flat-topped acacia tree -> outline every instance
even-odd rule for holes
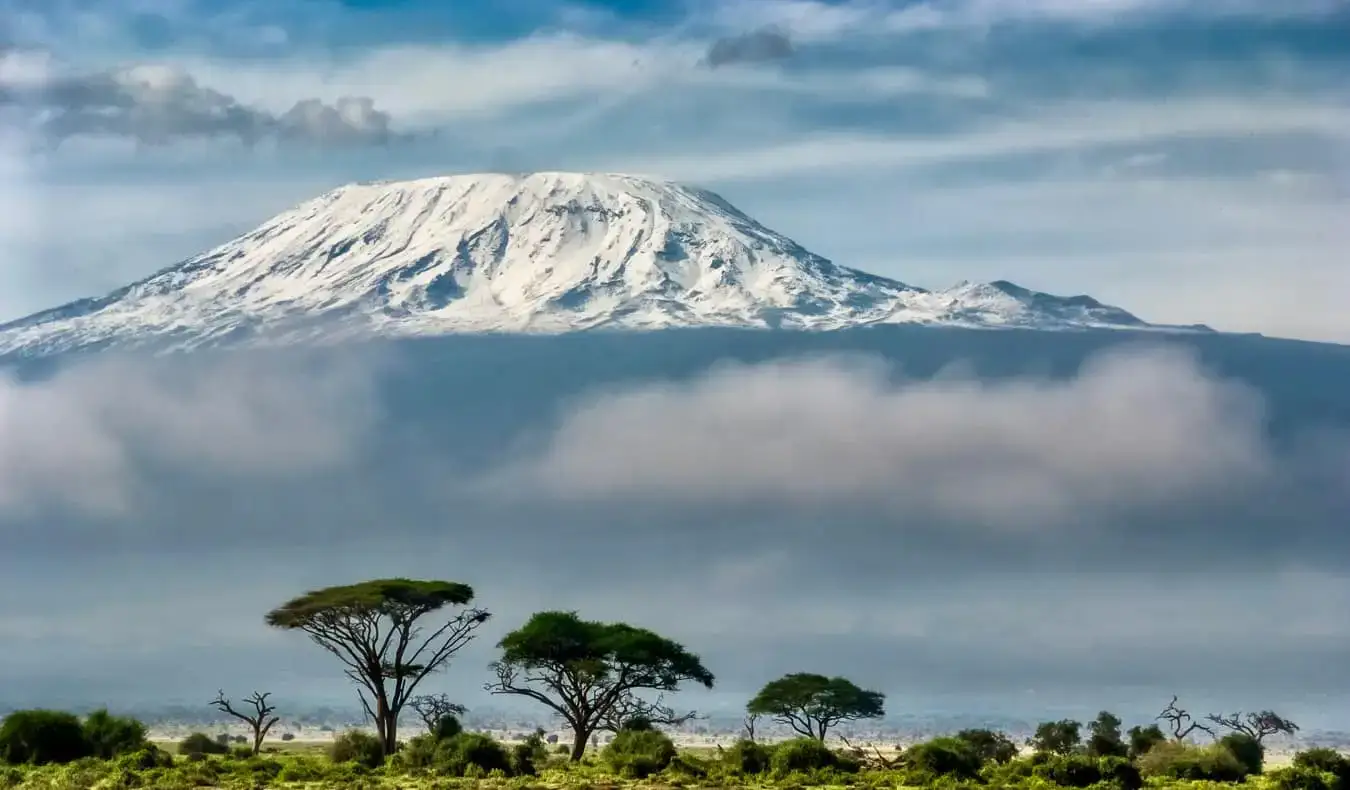
[[[385,755],[392,755],[397,746],[397,721],[418,684],[428,675],[445,667],[456,653],[474,638],[476,629],[490,617],[488,611],[470,607],[474,594],[470,586],[452,581],[431,581],[391,578],[313,590],[271,611],[265,618],[269,626],[302,632],[341,661],[349,678],[356,683],[363,708],[375,722]],[[423,619],[448,607],[466,607],[434,626],[424,636]]]
[[[845,678],[806,673],[790,674],[766,684],[747,705],[747,714],[771,716],[780,723],[785,724],[801,735],[823,741],[829,729],[839,723],[884,716],[884,693],[864,690]]]
[[[575,612],[552,611],[536,613],[520,628],[506,635],[498,644],[503,656],[491,665],[498,679],[484,686],[490,693],[516,695],[532,699],[549,707],[568,724],[574,734],[571,760],[581,760],[591,735],[606,725],[619,710],[639,710],[645,719],[646,710],[635,694],[640,691],[675,692],[683,682],[693,681],[711,689],[715,679],[696,656],[677,643],[648,630],[621,623],[606,623],[582,620]]]

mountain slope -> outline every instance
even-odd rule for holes
[[[834,329],[874,323],[924,323],[970,326],[1149,328],[1132,314],[1085,297],[1063,298],[1032,292],[1006,282],[961,285],[945,291],[929,291],[833,264],[759,224],[711,192],[621,175],[539,173],[521,176],[485,174],[345,186],[293,208],[236,239],[101,298],[81,300],[0,327],[0,352],[45,353],[92,346],[159,344],[178,346],[482,332],[561,332],[599,327],[641,329],[686,326],[723,326]]]

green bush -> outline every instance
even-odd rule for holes
[[[1257,739],[1249,735],[1241,733],[1231,733],[1221,738],[1218,743],[1232,753],[1244,767],[1249,775],[1259,775],[1263,772],[1265,753],[1265,748]]]
[[[84,735],[91,747],[93,755],[106,760],[120,755],[143,750],[148,744],[146,739],[147,731],[145,725],[133,718],[112,715],[105,709],[100,709],[88,715],[83,724]]]
[[[1143,776],[1185,780],[1194,780],[1224,782],[1240,782],[1249,774],[1246,766],[1227,748],[1217,743],[1202,747],[1179,742],[1168,742],[1157,745],[1136,762]]]
[[[1099,758],[1084,754],[1048,755],[1038,762],[1033,769],[1033,775],[1063,787],[1087,788],[1103,780]]]
[[[377,736],[360,730],[351,730],[338,735],[329,747],[329,757],[335,763],[355,763],[372,769],[380,767],[384,761],[383,746]]]
[[[1302,768],[1306,768],[1335,775],[1350,783],[1350,760],[1336,750],[1328,748],[1315,748],[1299,752],[1292,758],[1292,766]]]
[[[1128,741],[1127,750],[1127,755],[1131,760],[1135,760],[1147,753],[1158,744],[1166,742],[1167,738],[1158,725],[1154,724],[1146,727],[1138,726],[1131,727],[1127,734]]]
[[[517,776],[532,776],[537,775],[538,769],[546,763],[548,758],[548,750],[544,738],[544,733],[541,728],[532,733],[522,742],[514,746],[511,751],[511,761],[512,773]]]
[[[1115,756],[1108,756],[1099,759],[1099,768],[1102,780],[1110,783],[1121,790],[1141,790],[1145,783],[1139,768],[1128,758]]]
[[[774,747],[770,760],[770,765],[773,772],[780,776],[796,772],[807,773],[823,769],[836,768],[839,763],[838,756],[821,742],[813,738],[802,737],[780,743]]]
[[[1344,782],[1335,774],[1307,765],[1294,765],[1290,767],[1270,772],[1271,787],[1277,790],[1344,790]]]
[[[457,717],[452,714],[448,714],[438,719],[432,733],[436,740],[446,740],[455,737],[464,731],[461,723]]]
[[[67,763],[93,755],[93,748],[86,737],[83,726],[78,717],[72,714],[53,710],[31,709],[12,712],[0,724],[0,761],[15,764],[34,764]]]
[[[432,767],[438,772],[453,776],[471,776],[480,772],[484,776],[495,770],[507,773],[511,770],[511,757],[503,745],[486,734],[463,732],[453,737],[438,742]]]
[[[138,750],[122,754],[116,758],[118,765],[133,770],[147,770],[157,768],[173,767],[173,759],[170,754],[153,745],[148,745]]]
[[[614,772],[626,778],[642,779],[663,770],[674,760],[678,751],[669,737],[658,730],[621,730],[602,752],[602,758]]]
[[[180,755],[195,755],[226,754],[229,750],[228,746],[202,732],[194,732],[182,739],[176,747]]]
[[[772,752],[770,748],[762,744],[746,739],[740,739],[722,752],[721,762],[725,770],[738,775],[756,775],[766,773],[770,768],[770,763]]]
[[[949,776],[958,779],[973,779],[977,777],[983,764],[980,753],[969,740],[957,737],[943,737],[915,745],[903,753],[904,764],[911,769],[933,777]]]
[[[1003,733],[986,729],[967,729],[957,733],[954,737],[970,744],[975,750],[983,763],[1007,764],[1017,757],[1019,750],[1015,743]]]

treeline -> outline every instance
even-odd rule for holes
[[[466,710],[443,695],[416,694],[421,681],[446,667],[491,615],[474,604],[474,590],[462,583],[395,578],[326,588],[305,593],[266,614],[267,625],[305,634],[341,664],[377,732],[345,732],[333,742],[326,764],[281,761],[262,754],[264,740],[280,718],[267,693],[255,693],[236,706],[221,691],[209,704],[246,724],[252,735],[233,746],[197,732],[178,745],[179,755],[194,772],[222,771],[238,763],[282,781],[332,769],[426,773],[449,776],[530,776],[558,762],[577,767],[601,730],[615,735],[598,755],[608,770],[633,779],[665,772],[698,779],[761,776],[822,780],[878,772],[899,774],[899,783],[1045,784],[1082,789],[1104,783],[1119,790],[1139,790],[1146,778],[1239,782],[1264,771],[1266,737],[1297,732],[1296,724],[1270,711],[1194,718],[1172,700],[1152,724],[1123,731],[1120,719],[1105,711],[1086,725],[1070,720],[1043,722],[1026,745],[992,730],[969,730],[916,745],[889,757],[843,741],[844,749],[829,749],[826,738],[842,724],[885,716],[885,695],[842,678],[796,672],[767,683],[747,704],[744,737],[709,760],[681,753],[659,727],[679,726],[698,714],[674,711],[662,697],[692,683],[711,688],[715,678],[698,656],[673,640],[634,625],[583,620],[576,612],[541,611],[500,639],[486,691],[530,699],[553,712],[572,731],[572,743],[551,750],[541,731],[510,748],[482,733],[465,732],[458,720]],[[32,765],[111,760],[120,770],[181,771],[170,754],[148,744],[141,723],[99,711],[82,720],[61,711],[30,710],[11,713],[0,725],[0,761]],[[1350,790],[1350,763],[1332,750],[1309,750],[1273,777],[1282,790]],[[787,726],[800,737],[783,743],[764,744],[755,730],[762,718]],[[400,718],[409,710],[421,717],[425,732],[404,742],[398,738]],[[1212,742],[1198,746],[1191,739],[1204,735]]]

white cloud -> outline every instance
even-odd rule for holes
[[[146,470],[157,467],[199,478],[235,478],[261,480],[304,475],[340,467],[349,461],[374,416],[365,371],[344,367],[315,368],[295,360],[237,358],[192,364],[110,358],[78,362],[45,380],[21,381],[9,375],[0,380],[0,514],[30,514],[47,508],[68,509],[94,515],[119,516],[134,510]]]
[[[916,524],[930,517],[1008,528],[1031,528],[1096,519],[1117,510],[1197,501],[1214,494],[1236,495],[1270,473],[1258,401],[1240,385],[1211,378],[1188,357],[1173,350],[1136,350],[1103,354],[1068,382],[1028,379],[985,384],[956,375],[897,386],[882,367],[849,361],[821,360],[722,368],[690,384],[653,384],[596,396],[568,413],[537,457],[489,479],[489,485],[525,486],[562,499],[652,498],[680,502],[770,501],[782,504],[881,507],[901,522]]]

